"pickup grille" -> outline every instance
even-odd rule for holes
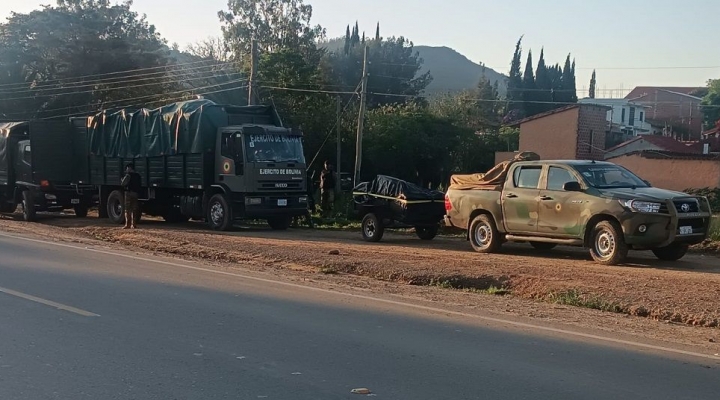
[[[700,212],[700,207],[699,203],[697,199],[684,199],[680,200],[675,200],[673,202],[677,212],[680,214],[695,213]]]

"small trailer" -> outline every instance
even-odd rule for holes
[[[373,181],[360,183],[353,190],[353,199],[355,211],[362,220],[362,235],[364,240],[371,242],[377,242],[381,240],[386,228],[414,228],[418,237],[423,240],[432,240],[437,234],[445,214],[444,193],[439,191],[429,190],[400,179],[379,174]]]

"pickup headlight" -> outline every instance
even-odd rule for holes
[[[643,201],[633,200],[620,200],[619,203],[629,210],[636,212],[649,213],[657,213],[660,211],[661,205],[660,203]]]

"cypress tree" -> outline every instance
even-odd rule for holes
[[[375,40],[379,42],[380,40],[380,26],[378,21],[376,28]]]
[[[589,98],[595,99],[596,81],[596,74],[595,70],[593,70],[590,82],[589,91]]]
[[[523,90],[523,97],[525,116],[528,117],[538,113],[535,102],[536,86],[533,69],[532,52],[530,49],[528,52],[527,60],[523,76],[522,84]]]
[[[509,75],[507,94],[507,98],[509,102],[508,111],[512,113],[514,111],[519,114],[513,117],[522,118],[522,112],[523,106],[521,102],[522,100],[522,86],[521,63],[522,52],[521,43],[523,37],[521,36],[517,42],[514,54],[511,63]]]

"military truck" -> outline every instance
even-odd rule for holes
[[[83,137],[75,138],[67,127],[67,121],[17,121],[0,123],[0,212],[10,213],[21,207],[24,220],[29,222],[36,221],[36,212],[73,210],[78,217],[85,217],[94,201],[95,187],[80,183],[78,178],[83,175],[85,167],[82,162]]]
[[[582,246],[588,248],[593,259],[600,264],[615,265],[625,262],[629,250],[650,250],[661,260],[674,261],[684,257],[690,245],[699,243],[707,238],[712,215],[707,198],[655,188],[625,168],[608,162],[584,161],[541,161],[523,154],[519,158],[499,165],[487,174],[454,176],[446,194],[446,225],[467,230],[467,238],[476,252],[489,253],[497,251],[504,242],[529,242],[536,250],[547,251],[558,245]]]
[[[275,109],[270,106],[240,106],[220,105],[208,100],[196,100],[168,105],[154,110],[145,109],[104,112],[89,118],[72,120],[74,129],[88,137],[88,182],[99,187],[101,217],[106,217],[118,224],[124,223],[123,194],[120,184],[125,164],[132,163],[142,179],[142,191],[139,198],[143,214],[162,217],[168,222],[181,222],[190,219],[204,219],[213,230],[229,230],[235,221],[241,219],[264,219],[273,229],[282,230],[289,228],[292,217],[305,215],[307,207],[305,163],[301,131],[284,127]]]

